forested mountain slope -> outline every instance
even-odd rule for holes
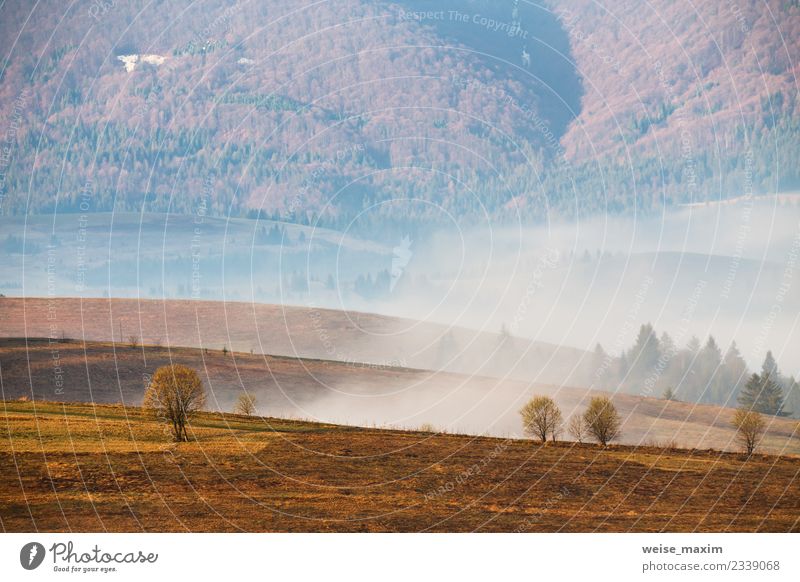
[[[492,217],[543,219],[548,213],[570,217],[578,212],[652,210],[663,204],[798,187],[797,159],[796,64],[800,11],[796,2],[751,0],[739,4],[614,0],[600,4],[579,0],[545,6],[518,1],[492,2],[486,0],[281,2],[200,1],[30,3],[13,0],[0,6],[0,129],[4,138],[0,175],[2,213],[92,210],[166,210],[240,215],[258,213],[300,222],[321,219],[327,226],[345,226],[364,210],[375,221],[386,215],[446,222],[449,215],[477,221]]]
[[[800,154],[797,94],[800,28],[800,8],[797,1],[748,0],[734,3],[719,2],[612,0],[599,3],[588,0],[549,3],[565,28],[584,88],[580,115],[561,141],[569,161],[578,166],[592,160],[586,172],[594,175],[592,192],[604,190],[599,174],[603,170],[610,201],[626,207],[637,198],[643,209],[660,205],[662,196],[684,203],[742,195],[791,190],[800,187],[795,161]]]

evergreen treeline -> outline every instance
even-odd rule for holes
[[[609,356],[599,343],[595,349],[588,375],[588,382],[605,389],[621,389],[626,392],[695,403],[709,403],[733,407],[740,406],[771,415],[786,416],[800,412],[800,386],[794,376],[783,376],[772,353],[768,351],[760,370],[754,373],[749,370],[734,341],[724,352],[712,335],[703,344],[694,336],[684,347],[680,347],[666,332],[658,335],[650,323],[641,326],[633,346],[616,357]]]

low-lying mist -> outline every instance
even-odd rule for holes
[[[660,217],[636,218],[604,217],[568,224],[554,224],[537,228],[482,229],[437,235],[417,246],[393,292],[370,303],[357,302],[358,308],[496,332],[504,327],[512,335],[591,351],[599,341],[609,353],[617,354],[632,343],[641,324],[650,321],[659,332],[667,331],[681,347],[696,335],[702,343],[711,334],[724,349],[735,340],[749,366],[758,367],[769,348],[792,374],[800,370],[800,337],[796,331],[800,307],[800,205],[776,205],[768,198],[755,205],[739,204],[678,209]]]
[[[597,343],[614,358],[632,345],[642,324],[650,321],[658,333],[667,332],[680,349],[697,337],[702,345],[711,334],[723,352],[734,339],[747,365],[755,371],[771,349],[786,376],[800,372],[800,336],[796,330],[800,313],[800,196],[784,195],[673,209],[660,216],[636,217],[606,216],[534,226],[476,226],[436,231],[395,228],[378,239],[302,226],[241,219],[152,215],[89,215],[87,224],[74,215],[4,219],[0,224],[7,247],[0,257],[7,281],[0,281],[6,295],[201,299],[309,306],[346,311],[346,322],[331,330],[327,322],[308,317],[279,332],[288,337],[287,348],[276,348],[268,328],[252,339],[213,339],[234,349],[289,355],[422,368],[556,384],[593,385],[585,372]],[[409,318],[387,327],[361,325],[359,311]]]

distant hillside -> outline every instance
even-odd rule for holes
[[[150,2],[100,3],[87,0],[66,6],[51,0],[32,4],[16,0],[0,5],[0,125],[8,146],[0,163],[2,213],[128,210],[255,214],[337,227],[378,221],[387,216],[416,221],[483,220],[486,216],[537,219],[602,211],[652,211],[663,204],[798,187],[798,129],[796,95],[800,10],[796,2],[750,0],[735,4],[613,0],[600,5],[584,0],[553,4],[552,9],[526,2],[477,0],[290,2]]]
[[[797,97],[800,60],[800,4],[781,0],[748,0],[734,3],[657,0],[645,3],[635,0],[614,0],[598,3],[588,0],[549,3],[566,31],[584,89],[580,113],[561,142],[581,181],[583,195],[594,201],[602,191],[610,208],[630,206],[635,199],[641,210],[660,206],[663,197],[681,202],[712,200],[735,195],[783,191],[799,187],[800,181],[797,165],[791,161],[800,158],[800,111]]]
[[[232,350],[282,356],[333,360],[358,365],[420,368],[555,383],[565,382],[584,372],[586,352],[578,349],[504,336],[496,333],[376,314],[319,308],[222,301],[49,298],[0,298],[0,336],[16,338],[52,337],[129,343],[132,336],[140,343]]]

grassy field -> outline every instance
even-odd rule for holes
[[[215,413],[200,414],[191,427],[193,443],[171,443],[164,424],[137,408],[108,405],[2,401],[0,425],[0,523],[4,531],[642,531],[800,531],[800,458],[757,455],[748,459],[729,453],[617,446],[606,448],[565,443],[538,445],[530,441],[368,429]]]

